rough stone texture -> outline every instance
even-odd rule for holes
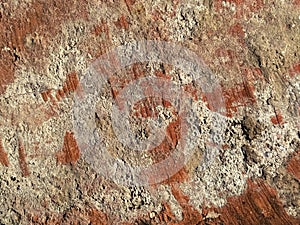
[[[208,224],[300,224],[300,162],[299,158],[300,140],[300,0],[258,0],[254,1],[234,0],[159,1],[123,0],[48,0],[5,0],[0,3],[0,197],[0,223],[5,224]],[[226,120],[223,146],[216,160],[203,171],[201,164],[206,144],[204,140],[210,132],[209,125],[213,119],[207,106],[205,97],[199,88],[188,82],[186,74],[169,65],[150,63],[135,64],[122,70],[111,79],[97,105],[97,115],[95,119],[99,133],[104,136],[112,154],[132,164],[157,162],[169,155],[179,138],[177,130],[178,122],[167,102],[149,99],[136,104],[134,116],[137,124],[141,120],[159,115],[160,111],[149,113],[149,106],[163,106],[169,114],[167,137],[163,144],[151,151],[135,154],[120,144],[113,132],[109,115],[112,102],[118,93],[125,85],[138,78],[152,75],[171,80],[180,85],[195,99],[201,130],[198,145],[192,160],[176,174],[162,183],[148,187],[125,187],[114,183],[98,174],[83,157],[73,134],[73,120],[72,109],[75,95],[81,95],[79,82],[89,65],[101,55],[125,42],[144,39],[151,40],[163,40],[180,44],[198,54],[215,74],[221,86],[226,106]]]

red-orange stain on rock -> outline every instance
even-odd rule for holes
[[[246,81],[244,83],[240,84],[228,89],[223,90],[223,94],[227,111],[227,116],[232,118],[233,114],[237,112],[239,107],[244,107],[248,105],[252,105],[256,103],[256,100],[254,94],[254,88],[251,84]]]
[[[170,185],[171,187],[172,193],[180,205],[182,209],[183,216],[183,220],[178,221],[175,216],[172,212],[170,206],[166,201],[163,205],[163,210],[155,217],[155,221],[150,220],[151,224],[165,224],[175,225],[196,224],[202,221],[202,215],[195,209],[189,204],[189,198],[183,194],[178,185],[178,184],[187,181],[189,176],[187,171],[185,168],[183,163],[180,163],[180,161],[184,162],[184,158],[174,159],[175,165],[176,166],[177,162],[180,168],[178,172],[171,176],[167,179],[161,182],[161,184]],[[164,141],[158,146],[151,150],[150,149],[151,156],[154,162],[159,162],[163,160],[170,155],[178,143],[181,137],[180,122],[180,118],[178,115],[176,121],[170,122],[166,130],[166,137]],[[152,173],[153,177],[150,176],[150,183],[161,175],[153,174]],[[144,115],[152,116],[154,113],[149,113]],[[168,105],[170,108],[170,103],[162,105]],[[158,186],[155,183],[154,187]],[[160,220],[158,223],[156,219]],[[165,169],[168,170],[168,168]]]
[[[256,103],[256,99],[254,93],[255,89],[253,83],[259,80],[264,80],[264,77],[260,68],[253,67],[249,67],[241,62],[241,56],[236,52],[231,49],[222,47],[215,50],[214,55],[216,59],[218,64],[222,65],[223,71],[219,71],[222,73],[228,74],[232,80],[230,83],[234,85],[228,88],[228,84],[222,85],[222,96],[223,96],[227,111],[227,116],[231,117],[238,112],[238,108],[252,105]],[[203,93],[203,100],[208,103],[208,108],[214,111],[217,109],[212,109],[212,105],[207,99],[214,99],[214,93]],[[234,72],[235,76],[231,76]]]
[[[287,167],[287,171],[294,175],[300,182],[300,148],[297,153],[295,153],[289,161]]]
[[[229,28],[229,31],[232,36],[237,38],[239,42],[243,45],[245,44],[245,39],[244,41],[245,35],[245,33],[241,24],[239,23],[237,23],[233,25]]]
[[[148,118],[157,119],[159,111],[158,110],[158,106],[161,106],[166,109],[174,116],[173,120],[169,122],[165,132],[166,137],[160,144],[149,151],[149,153],[153,161],[157,163],[167,158],[172,152],[178,143],[182,132],[185,132],[181,128],[181,120],[176,111],[172,106],[170,102],[161,98],[157,97],[148,97],[135,103],[131,111],[131,116],[137,118],[144,119]],[[116,98],[118,94],[127,84],[140,78],[145,76],[145,72],[140,64],[136,64],[127,70],[126,77],[121,78],[117,77],[110,77],[110,83],[112,88],[113,96]],[[163,183],[168,183],[175,180],[183,180],[184,175],[185,171],[182,164],[178,163],[180,167],[178,172]],[[169,80],[170,78],[166,73],[159,70],[155,71],[156,76]],[[162,174],[152,174],[153,178],[150,174],[149,182],[153,184],[152,179],[154,180]],[[174,159],[175,161],[182,160],[182,163],[184,159]]]
[[[67,75],[67,78],[63,86],[62,90],[58,90],[57,93],[58,95],[59,93],[60,97],[63,97],[72,93],[76,91],[80,92],[80,89],[78,76],[76,72],[71,72],[71,73]]]
[[[93,208],[88,211],[88,217],[90,221],[90,224],[93,225],[106,225],[110,224],[108,222],[108,218],[106,214],[101,211],[100,211],[95,208]]]
[[[295,5],[300,6],[300,0],[294,0],[293,3]]]
[[[56,90],[54,94],[52,94],[52,90],[48,90],[41,93],[41,95],[44,101],[47,102],[49,99],[53,106],[57,106],[57,101],[59,101],[63,98],[67,97],[69,95],[74,92],[77,92],[78,95],[82,94],[81,91],[79,80],[76,72],[70,72],[72,73],[68,74],[66,79],[61,89]],[[54,97],[55,95],[55,99]]]
[[[18,145],[19,145],[18,149],[19,157],[19,163],[22,174],[22,176],[29,176],[30,174],[26,160],[26,156],[24,144],[21,138],[19,138],[18,141]]]
[[[49,90],[42,92],[41,95],[43,99],[45,102],[48,101],[48,96],[50,95],[51,91],[52,90]]]
[[[168,101],[158,98],[152,98],[150,97],[136,103],[132,112],[132,116],[139,118],[148,118],[157,119],[158,113],[156,109],[159,105],[169,110],[175,117],[168,125],[165,131],[165,139],[158,145],[152,149],[148,151],[153,161],[157,163],[165,159],[170,156],[170,155],[174,150],[178,143],[181,135],[180,118],[172,107],[172,105]],[[174,159],[175,165],[180,167],[180,170],[183,165],[183,158]],[[162,174],[150,174],[149,181],[150,183],[158,177]],[[171,178],[174,180],[174,177]]]
[[[0,139],[0,163],[5,166],[8,167],[9,165],[8,157],[7,154],[4,149],[3,146],[1,138]]]
[[[199,90],[191,83],[187,84],[183,86],[185,92],[188,93],[196,102],[199,98],[199,96],[202,96]]]
[[[79,158],[80,156],[80,151],[73,133],[69,131],[67,131],[64,138],[64,142],[62,150],[56,153],[57,161],[63,164],[75,164]]]
[[[223,48],[219,48],[215,50],[215,56],[219,59],[222,64],[230,67],[234,66],[237,61],[238,58],[237,53],[230,49]]]
[[[142,221],[146,221],[150,224],[156,225],[160,224],[177,225],[204,224],[202,214],[198,212],[198,210],[193,207],[189,202],[189,197],[185,195],[179,187],[178,183],[176,182],[171,184],[171,191],[173,195],[178,202],[182,210],[182,220],[177,219],[176,217],[172,211],[170,206],[169,203],[165,202],[163,203],[163,207],[162,211],[155,216],[155,218],[151,219],[145,219]]]
[[[178,143],[181,135],[180,118],[181,117],[177,117],[175,121],[170,122],[167,127],[165,133],[166,134],[165,138],[162,142],[162,143],[157,146],[149,151],[150,154],[153,161],[157,163],[165,159],[170,156],[170,155],[174,150]],[[181,160],[183,163],[183,158],[177,158],[173,161],[176,162],[174,166],[176,166],[176,164],[180,165]],[[176,156],[179,157],[181,156]]]
[[[170,147],[175,148],[178,143],[178,142],[181,137],[181,132],[182,134],[181,127],[181,120],[180,116],[178,116],[175,121],[170,122],[166,130],[166,137],[169,143],[170,143]]]
[[[283,117],[281,113],[277,112],[276,115],[271,117],[271,122],[276,125],[278,125],[283,124],[284,120],[283,122]]]
[[[177,184],[175,186],[175,184],[171,186],[171,189],[172,193],[180,205],[182,209],[183,220],[179,221],[177,224],[181,225],[192,224],[197,224],[204,220],[203,219],[202,215],[192,206],[190,205],[188,196],[184,195],[182,191]]]
[[[224,144],[220,147],[222,147],[222,149],[226,150],[230,149],[230,146],[228,144]]]
[[[91,62],[99,57],[101,57],[108,52],[113,44],[112,37],[110,30],[111,25],[107,20],[102,18],[99,24],[94,25],[91,29],[91,33],[96,37],[91,37],[95,42],[91,43],[91,45],[87,47],[87,53],[91,55],[92,59]]]
[[[28,61],[30,65],[40,67],[35,58],[47,57],[49,53],[47,42],[55,36],[60,31],[62,22],[66,22],[71,19],[78,19],[80,18],[87,19],[87,14],[86,7],[88,3],[84,1],[82,1],[52,0],[54,1],[33,1],[29,8],[20,12],[20,8],[17,4],[12,7],[10,1],[7,2],[8,6],[1,14],[0,19],[0,47],[5,47],[5,51],[2,50],[0,56],[0,94],[4,93],[6,86],[14,81],[14,75],[16,67],[21,61]],[[29,35],[33,35],[38,34],[42,37],[38,40],[34,40],[32,45],[27,43]],[[12,12],[16,7],[18,11]]]
[[[160,77],[158,78],[163,78],[169,80],[171,79],[171,76],[167,74],[167,73],[160,70],[156,70],[155,72],[155,76]]]
[[[131,12],[131,8],[134,4],[136,1],[137,0],[124,0],[125,3],[129,12],[130,14]]]
[[[241,5],[244,4],[245,0],[225,0],[225,2],[234,3],[237,5]]]
[[[214,224],[229,224],[234,225],[245,224],[249,225],[266,224],[300,224],[300,219],[288,215],[283,206],[277,194],[277,192],[262,180],[258,180],[252,181],[249,179],[247,188],[241,196],[231,197],[227,199],[227,203],[224,207],[215,209],[221,216],[216,220]]]
[[[184,166],[183,168],[179,170],[176,174],[173,175],[169,178],[162,182],[163,184],[167,184],[172,186],[173,185],[177,185],[179,183],[183,183],[189,179],[189,175],[187,170]]]
[[[141,221],[146,221],[150,224],[186,225],[193,224],[223,224],[238,225],[243,224],[247,225],[268,224],[300,224],[300,218],[295,218],[287,214],[278,196],[277,192],[262,180],[260,179],[253,181],[249,179],[247,183],[248,185],[246,189],[241,196],[228,197],[226,205],[220,208],[212,207],[211,208],[203,207],[201,214],[194,208],[190,205],[188,196],[184,195],[177,184],[172,184],[171,189],[172,193],[180,205],[182,209],[183,220],[178,221],[172,211],[168,203],[164,202],[162,211],[153,219],[143,220]],[[216,218],[210,218],[207,220],[206,216],[209,212],[213,212],[216,214]]]
[[[167,202],[163,203],[163,208],[161,212],[155,217],[158,218],[158,221],[156,221],[152,224],[161,224],[176,225],[178,221],[177,220],[171,209],[171,208]]]
[[[156,97],[148,97],[146,98],[136,102],[132,108],[130,115],[139,118],[146,118],[150,117],[153,118],[157,118],[159,113],[158,106],[171,107],[171,103],[163,99]]]
[[[112,93],[114,98],[116,98],[119,92],[129,84],[129,83],[145,76],[145,71],[143,67],[140,63],[134,63],[134,64],[126,69],[126,76],[121,77],[113,76],[109,77],[109,82],[111,86]]]
[[[58,116],[57,107],[57,105],[48,104],[46,105],[39,105],[37,108],[37,110],[39,110],[41,114],[40,116],[35,118],[32,122],[37,125],[37,126],[42,124],[44,122],[52,118],[53,117]]]
[[[171,103],[165,100],[158,98],[152,98],[150,97],[137,102],[131,115],[138,118],[148,118],[157,119],[158,113],[156,107],[160,105],[169,110],[175,117],[175,119],[169,123],[165,131],[165,138],[159,145],[148,151],[153,161],[156,163],[160,162],[170,156],[178,144],[182,132],[180,125],[181,120],[180,118],[172,107]],[[175,181],[180,182],[187,179],[187,175],[186,170],[181,168],[184,166],[184,155],[175,155],[179,158],[174,159],[174,164],[171,168],[180,171],[173,175],[169,178],[161,183],[168,184]],[[155,183],[156,177],[166,176],[165,171],[170,172],[167,167],[163,172],[162,170],[163,174],[149,174],[149,183]]]
[[[161,12],[155,9],[155,10],[152,11],[151,16],[151,17],[153,21],[157,21],[162,19],[162,15]]]
[[[156,7],[154,6],[151,12],[151,16],[152,20],[156,22],[163,21],[166,16],[169,19],[174,19],[174,18],[176,15],[177,9],[180,2],[183,2],[179,0],[173,0],[171,1],[170,2],[170,10],[166,10],[165,8]]]
[[[14,69],[13,65],[9,62],[8,61],[9,58],[2,59],[0,55],[0,94],[2,94],[4,93],[6,89],[6,85],[13,82],[14,80]],[[7,64],[8,62],[10,64]],[[5,57],[7,56],[2,56]]]
[[[126,17],[123,15],[115,22],[115,24],[118,28],[122,28],[126,30],[129,28],[129,24]]]
[[[104,19],[102,19],[100,24],[94,26],[92,31],[92,35],[93,34],[97,36],[98,36],[102,33],[105,33],[107,37],[108,35],[109,37],[109,28],[107,22],[104,21]]]
[[[293,77],[297,75],[300,75],[300,63],[293,65],[292,67],[289,71],[290,76]]]
[[[260,80],[264,80],[265,79],[262,73],[261,69],[256,67],[256,68],[241,67],[241,71],[246,80],[251,83],[254,81]]]
[[[43,92],[41,92],[41,96],[44,101],[47,103],[43,105],[39,105],[36,107],[37,111],[32,117],[30,120],[30,124],[35,124],[36,126],[39,125],[53,117],[58,116],[59,111],[59,107],[58,102],[72,93],[75,92],[79,95],[83,94],[82,93],[78,77],[76,72],[70,72],[72,73],[68,74],[62,88],[57,90],[47,90]]]
[[[186,131],[181,126],[181,117],[169,101],[159,97],[148,97],[135,103],[131,111],[131,116],[142,119],[150,118],[154,119],[158,119],[158,106],[162,106],[165,110],[166,109],[172,114],[173,118],[169,123],[165,131],[165,139],[158,145],[152,149],[148,151],[154,163],[160,162],[170,156],[179,143],[181,136]],[[110,83],[114,98],[116,98],[120,91],[125,88],[127,84],[140,78],[145,76],[145,72],[141,64],[135,64],[130,69],[129,67],[125,77],[122,78],[118,77],[110,77]],[[180,158],[174,159],[174,164],[172,169],[179,170],[176,174],[170,174],[170,178],[161,183],[168,184],[174,182],[182,182],[187,179],[187,173],[184,168],[184,155],[179,155],[181,156],[175,155]],[[169,69],[164,67],[164,71],[156,70],[155,73],[156,76],[170,81],[170,76],[165,72]],[[194,86],[185,86],[185,89],[190,92],[191,96],[197,99],[197,94],[195,88],[191,88]],[[149,174],[149,183],[155,183],[155,179],[163,174]],[[184,142],[179,144],[184,145]],[[151,89],[151,86],[148,87]],[[147,93],[144,94],[147,96]]]

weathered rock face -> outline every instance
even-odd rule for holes
[[[15,0],[0,2],[0,223],[5,224],[232,224],[300,224],[300,118],[300,0],[273,1],[269,0],[246,1],[238,0],[156,1],[120,0],[113,1],[87,0],[66,1]],[[180,46],[193,52],[206,64],[214,78],[210,84],[202,86],[193,81],[187,72],[168,63],[138,61],[124,67],[109,76],[91,103],[95,108],[88,108],[79,114],[82,118],[92,111],[91,125],[87,124],[102,138],[101,142],[113,160],[132,166],[147,167],[171,158],[172,163],[167,163],[159,169],[147,174],[146,185],[124,185],[118,177],[126,172],[116,169],[115,176],[102,174],[109,169],[97,160],[103,157],[98,150],[89,153],[81,134],[90,135],[76,130],[82,121],[72,113],[77,103],[89,94],[83,81],[89,75],[87,71],[94,65],[96,77],[101,73],[99,58],[127,42],[151,40],[175,43],[174,51]],[[122,99],[123,90],[133,84],[135,92],[141,86],[146,97],[133,103],[130,110],[130,131],[124,128],[116,133],[116,125],[122,124],[122,118],[114,122],[113,104],[121,108],[130,101],[128,96]],[[194,120],[184,123],[184,113],[180,114],[174,104],[179,95],[176,91],[173,96],[167,91],[169,86],[158,89],[149,83],[133,83],[150,77],[164,84],[174,84],[181,89],[192,104]],[[117,136],[132,132],[140,143],[151,136],[151,131],[161,126],[165,136],[147,151],[134,151]],[[181,165],[181,154],[174,156],[177,146],[194,144],[191,156]],[[196,127],[196,133],[189,139],[183,140],[190,127]],[[218,86],[217,93],[206,91],[204,86]],[[121,63],[110,58],[110,67],[119,68]],[[102,81],[99,76],[89,87],[97,88]],[[170,95],[166,97],[157,90]],[[126,179],[132,179],[130,173]]]

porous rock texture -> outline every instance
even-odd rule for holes
[[[300,0],[186,0],[1,0],[0,5],[0,224],[173,224],[300,224],[300,8]],[[111,106],[119,92],[130,82],[143,77],[154,76],[169,80],[181,86],[194,99],[200,130],[193,157],[177,173],[160,183],[147,186],[125,186],[103,176],[86,159],[76,139],[72,109],[75,97],[83,94],[80,89],[80,80],[85,76],[87,68],[100,56],[125,43],[138,40],[155,40],[176,43],[196,53],[216,76],[216,80],[220,85],[225,106],[222,135],[223,143],[214,160],[203,169],[206,145],[205,138],[210,132],[211,111],[206,101],[205,93],[187,79],[187,75],[170,65],[150,62],[136,63],[121,70],[110,79],[97,103],[95,118],[97,129],[113,156],[133,165],[158,162],[168,156],[180,138],[178,131],[178,122],[171,106],[166,102],[151,98],[145,99],[135,105],[134,123],[137,128],[141,127],[141,121],[163,114],[162,120],[167,120],[166,137],[163,143],[151,151],[134,153],[119,142],[113,131],[110,114]]]

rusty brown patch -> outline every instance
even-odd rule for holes
[[[300,0],[294,0],[293,3],[295,5],[300,6]]]
[[[128,30],[129,26],[128,20],[123,14],[115,23],[115,25],[118,27],[116,28]]]
[[[228,198],[228,203],[223,207],[219,209],[215,209],[220,215],[215,224],[228,224],[237,225],[242,224],[246,225],[269,224],[300,224],[300,218],[294,218],[286,213],[276,191],[263,181],[259,179],[254,181],[248,179],[248,186],[244,193],[240,196]]]
[[[67,78],[65,82],[64,83],[63,88],[57,91],[56,93],[56,97],[58,101],[66,96],[67,96],[72,93],[78,91],[76,92],[80,93],[80,86],[78,76],[76,72],[74,71],[67,75]]]
[[[80,156],[80,151],[73,133],[69,131],[67,131],[64,138],[64,142],[62,150],[56,153],[57,161],[63,164],[75,164],[79,158]]]
[[[11,62],[10,56],[2,56],[2,53],[0,56],[0,94],[4,93],[6,89],[6,85],[13,82],[14,80],[14,68]]]
[[[287,171],[294,175],[300,182],[300,148],[292,157],[289,161],[287,167]]]
[[[3,146],[1,138],[0,139],[0,163],[5,166],[8,167],[9,165],[8,157],[7,154],[4,149]]]
[[[51,101],[52,105],[57,106],[57,105],[56,101],[60,101],[61,99],[66,97],[70,94],[74,92],[78,92],[79,95],[80,93],[80,86],[78,76],[76,72],[70,72],[72,73],[68,74],[66,80],[63,85],[62,89],[57,90],[55,93],[55,99],[51,92],[51,90],[48,90],[41,93],[41,95],[44,101],[46,102],[49,100]]]
[[[86,9],[87,3],[86,1],[77,1],[56,0],[52,1],[34,1],[28,9],[19,13],[11,12],[9,6],[0,17],[0,46],[1,50],[0,59],[0,94],[4,93],[6,86],[14,81],[14,73],[19,63],[28,63],[32,66],[37,66],[37,68],[41,68],[40,61],[36,60],[47,56],[48,52],[48,42],[59,32],[61,23],[72,19],[74,20],[80,18],[87,19],[87,13]],[[15,18],[12,14],[17,15]],[[35,38],[28,38],[31,36]]]
[[[283,124],[284,120],[283,122],[283,117],[281,113],[277,112],[276,111],[276,115],[271,117],[271,121],[274,125],[278,125]]]
[[[130,13],[131,13],[131,9],[134,4],[136,1],[137,0],[124,0],[125,3],[129,12]]]
[[[103,18],[100,23],[100,24],[94,26],[94,27],[91,33],[95,35],[95,36],[99,36],[101,33],[105,33],[108,38],[109,34],[109,28],[107,23]]]
[[[171,191],[175,198],[178,202],[182,209],[182,220],[178,220],[173,213],[170,206],[167,202],[163,202],[162,205],[163,207],[161,212],[155,215],[155,217],[151,219],[149,218],[141,218],[136,221],[139,225],[142,222],[153,225],[159,225],[163,224],[168,225],[175,225],[204,224],[203,222],[203,218],[202,214],[197,211],[194,207],[189,204],[189,197],[183,194],[183,193],[179,186],[177,180],[176,182],[171,184]]]
[[[293,77],[300,74],[300,63],[294,65],[290,68],[289,73],[292,78]],[[299,6],[300,4],[300,0],[299,1]]]
[[[30,175],[30,174],[26,160],[26,157],[25,148],[22,140],[19,136],[18,140],[19,148],[18,147],[19,159],[19,163],[22,174],[22,176],[24,176],[25,177]]]
[[[232,36],[237,38],[240,43],[240,44],[245,45],[245,39],[244,41],[245,35],[245,31],[244,33],[243,26],[239,23],[237,23],[235,24],[229,28],[229,31]]]
[[[134,64],[126,69],[126,76],[121,77],[115,76],[113,76],[109,77],[109,83],[110,83],[113,96],[115,98],[122,89],[126,87],[125,86],[131,82],[139,79],[145,76],[145,70],[142,64],[140,63],[134,63]]]
[[[182,225],[189,224],[199,224],[203,219],[202,214],[199,213],[194,207],[189,204],[189,197],[183,194],[183,193],[177,184],[171,186],[172,193],[182,208],[183,218],[184,219],[176,224]]]
[[[254,86],[249,83],[249,82],[246,81],[241,84],[233,86],[235,87],[223,90],[223,94],[225,101],[227,112],[227,116],[232,118],[233,114],[237,112],[239,107],[244,107],[248,105],[252,105],[256,103],[256,101],[254,93]]]

